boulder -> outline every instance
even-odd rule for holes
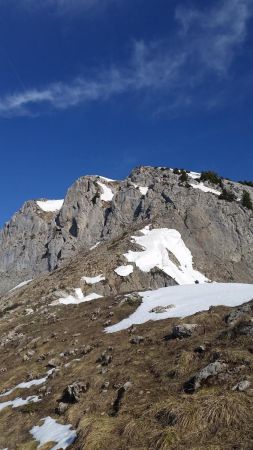
[[[231,311],[225,318],[226,323],[228,324],[232,324],[236,322],[237,320],[241,319],[247,314],[251,312],[251,307],[248,303],[247,305],[243,305],[238,308]]]
[[[89,383],[79,382],[77,381],[72,384],[68,385],[65,389],[62,397],[61,402],[69,404],[78,403],[82,394],[88,391],[89,387]]]
[[[221,361],[218,360],[206,366],[202,369],[189,380],[184,384],[184,391],[187,393],[192,393],[194,392],[201,387],[208,378],[217,376],[221,373],[222,373],[226,372],[228,367],[227,364]]]
[[[183,323],[185,324],[179,324],[174,326],[170,335],[165,336],[165,340],[177,339],[181,339],[191,337],[193,333],[199,326],[198,324],[189,324]]]
[[[108,355],[105,350],[105,352],[103,352],[97,360],[96,362],[101,364],[102,366],[106,366],[110,364],[112,360],[112,355]]]
[[[201,346],[197,346],[194,350],[195,353],[204,353],[206,350],[206,346],[204,345],[199,345]]]
[[[245,321],[241,322],[237,325],[235,330],[237,335],[253,336],[253,320],[249,320],[251,321]]]
[[[235,385],[232,389],[234,391],[238,391],[242,392],[246,390],[251,386],[251,382],[247,380],[243,380],[241,381]]]
[[[68,403],[60,402],[59,403],[56,409],[56,413],[59,415],[63,415],[67,410],[69,406]]]
[[[144,337],[142,336],[134,336],[132,337],[131,337],[129,341],[131,344],[135,344],[137,345],[144,341]]]
[[[55,368],[60,365],[60,361],[56,358],[53,358],[49,360],[47,364],[47,367],[54,368]]]

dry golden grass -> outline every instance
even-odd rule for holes
[[[155,405],[154,409],[148,413],[150,414],[154,413],[158,421],[162,419],[162,423],[164,430],[159,441],[160,448],[164,450],[171,447],[167,447],[168,436],[171,437],[171,427],[177,435],[178,446],[186,441],[198,444],[207,442],[224,433],[224,431],[230,430],[230,440],[236,439],[236,435],[244,435],[248,433],[252,433],[253,419],[252,412],[253,404],[253,400],[244,393],[234,392],[228,391],[224,392],[213,389],[204,389],[193,396],[182,395],[181,397],[168,400],[159,405]],[[168,424],[166,427],[166,418]],[[226,445],[226,439],[223,444]]]
[[[131,418],[126,415],[114,418],[106,416],[99,417],[95,415],[88,416],[81,420],[79,427],[79,447],[83,450],[118,450],[137,449],[150,450],[205,449],[227,449],[232,448],[232,444],[239,444],[252,438],[252,428],[253,422],[252,413],[253,401],[243,393],[227,392],[206,389],[193,396],[183,395],[171,398],[155,405],[138,418]]]
[[[85,450],[94,450],[109,449],[118,448],[113,446],[113,441],[117,439],[115,435],[115,424],[116,420],[110,417],[106,416],[102,416],[98,417],[93,415],[85,417],[81,421],[79,425],[79,433],[80,449]]]

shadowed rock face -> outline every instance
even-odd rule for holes
[[[81,177],[68,190],[62,207],[59,211],[51,212],[43,211],[35,201],[26,202],[5,226],[0,233],[0,294],[21,282],[61,266],[65,260],[81,249],[87,250],[99,241],[108,240],[126,233],[134,234],[132,230],[150,222],[155,227],[163,227],[174,228],[180,232],[185,243],[192,252],[196,269],[205,273],[208,278],[214,280],[252,282],[253,268],[253,234],[252,230],[253,220],[252,212],[242,207],[239,201],[229,202],[219,200],[218,196],[180,183],[179,177],[169,169],[146,167],[134,169],[126,180],[113,182],[94,176]],[[224,184],[240,198],[245,189],[253,195],[253,189],[224,180]],[[101,183],[112,191],[114,195],[111,201],[104,200]],[[148,187],[147,194],[143,194],[138,187]]]

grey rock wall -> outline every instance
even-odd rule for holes
[[[181,234],[186,244],[193,253],[196,268],[214,280],[253,282],[253,216],[251,211],[242,207],[240,201],[228,202],[220,200],[216,195],[199,190],[180,183],[179,176],[168,169],[147,167],[142,167],[133,170],[127,179],[120,182],[110,182],[95,176],[81,177],[69,188],[60,211],[48,212],[41,210],[35,201],[28,201],[12,218],[0,232],[0,294],[21,282],[47,271],[51,271],[60,266],[70,257],[81,249],[87,250],[99,241],[115,238],[123,233],[129,233],[133,227],[141,227],[149,222],[158,227],[176,228]],[[247,190],[252,195],[253,189],[242,185],[224,180],[224,185],[233,191],[240,200],[243,190]],[[101,182],[113,191],[115,197],[110,201],[102,201],[103,190],[98,182]],[[143,195],[137,186],[148,187],[147,195]]]

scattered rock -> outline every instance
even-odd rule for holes
[[[47,363],[47,367],[55,368],[60,365],[60,361],[56,358],[54,358],[48,361],[50,362]]]
[[[128,330],[127,330],[129,334],[131,334],[137,331],[137,327],[133,325],[131,325]]]
[[[192,393],[194,392],[201,387],[201,386],[208,378],[217,376],[217,375],[226,371],[227,369],[227,364],[218,360],[212,363],[211,363],[202,369],[193,377],[184,384],[184,391],[187,393]]]
[[[194,349],[195,354],[196,353],[204,353],[206,351],[206,347],[205,345],[201,345],[197,347]]]
[[[126,382],[125,384],[118,389],[116,398],[112,406],[112,408],[109,414],[110,415],[114,417],[115,415],[116,417],[118,413],[124,396],[126,392],[127,391],[132,387],[132,383],[130,382]]]
[[[56,413],[59,415],[63,415],[67,410],[69,406],[69,404],[68,403],[60,402],[59,403],[56,409]]]
[[[62,397],[61,402],[65,403],[69,403],[73,404],[74,403],[78,403],[80,400],[81,394],[87,392],[89,388],[89,383],[79,382],[75,382],[72,384],[67,386],[64,391]]]
[[[127,382],[123,385],[123,387],[125,391],[125,392],[131,388],[132,386],[132,382],[129,381]]]
[[[251,382],[247,380],[243,380],[241,381],[235,385],[232,389],[234,391],[238,391],[242,392],[246,390],[251,386]]]
[[[106,391],[107,391],[110,385],[110,382],[109,381],[105,381],[101,386],[101,390]]]
[[[105,350],[105,352],[103,352],[99,358],[98,358],[96,362],[99,363],[101,363],[102,366],[106,366],[110,364],[112,360],[112,355],[108,355]]]
[[[163,313],[167,311],[167,310],[175,307],[175,305],[171,304],[172,305],[162,306],[157,306],[153,308],[148,312],[152,313]]]
[[[245,315],[246,314],[251,312],[251,306],[247,304],[248,305],[243,305],[240,307],[236,309],[231,311],[225,318],[226,323],[228,324],[232,324],[236,322],[237,320],[242,319]]]
[[[236,334],[248,336],[253,336],[253,320],[249,320],[251,321],[245,321],[241,322],[237,325],[235,329],[236,333]]]
[[[199,326],[198,324],[180,324],[174,326],[170,335],[165,336],[165,340],[177,339],[181,339],[191,337],[193,333]]]
[[[85,355],[89,353],[93,350],[93,347],[91,345],[87,345],[83,347],[82,347],[80,351],[81,355]]]
[[[135,344],[137,345],[144,341],[144,337],[142,336],[134,336],[132,337],[131,337],[129,341],[131,344]]]

